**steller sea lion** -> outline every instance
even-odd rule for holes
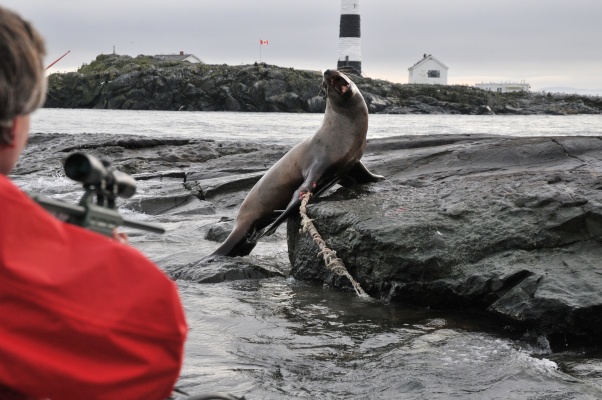
[[[223,244],[202,261],[211,261],[217,256],[241,256],[250,254],[260,237],[271,234],[290,214],[299,208],[301,194],[310,191],[315,197],[338,182],[343,185],[374,182],[384,179],[384,177],[370,173],[360,161],[365,148],[368,125],[368,109],[362,95],[354,83],[342,72],[335,70],[324,71],[323,84],[327,96],[325,113],[322,124],[315,134],[295,146],[270,168],[251,190],[239,208],[232,231]]]

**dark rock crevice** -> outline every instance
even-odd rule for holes
[[[573,155],[569,153],[569,152],[558,140],[552,139],[551,139],[552,141],[562,148],[565,153],[568,157],[571,157],[576,159],[582,162],[584,162],[584,160],[580,159],[580,158]]]

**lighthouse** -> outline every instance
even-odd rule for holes
[[[340,28],[339,41],[339,47],[337,68],[348,67],[352,67],[357,74],[361,74],[361,36],[359,6],[359,0],[341,0],[341,7]]]

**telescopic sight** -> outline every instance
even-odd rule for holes
[[[75,153],[66,158],[64,169],[67,177],[76,181],[91,185],[98,185],[102,179],[107,177],[109,173],[108,172],[101,161],[95,157],[81,153]]]
[[[136,182],[132,177],[120,171],[115,170],[111,168],[109,163],[101,160],[93,156],[82,153],[74,153],[67,157],[64,166],[66,176],[85,185],[90,185],[95,186],[95,190],[100,194],[101,187],[109,193],[102,193],[119,197],[128,198],[134,195],[136,190]]]

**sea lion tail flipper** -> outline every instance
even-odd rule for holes
[[[253,250],[257,243],[255,238],[256,232],[253,226],[249,231],[244,233],[241,238],[240,231],[233,230],[226,240],[212,253],[202,259],[201,262],[210,262],[214,261],[216,257],[223,256],[235,257],[238,256],[246,256]]]
[[[370,172],[362,162],[358,161],[351,167],[343,179],[338,183],[342,186],[348,187],[357,184],[374,183],[385,179],[385,177],[380,175],[376,175]]]
[[[206,256],[199,261],[202,263],[206,263],[213,262],[217,257],[226,256],[230,257],[245,256],[249,254],[253,250],[257,243],[255,242],[249,242],[245,238],[228,250],[223,248],[223,246],[221,246],[216,250],[212,253]]]

